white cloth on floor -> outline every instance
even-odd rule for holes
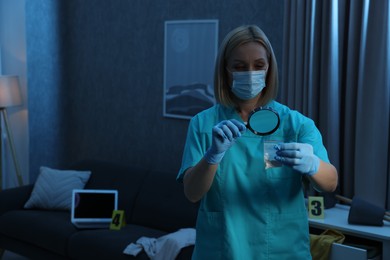
[[[192,228],[184,228],[172,233],[162,236],[158,238],[154,238],[142,237],[137,240],[136,243],[132,243],[127,246],[123,252],[125,254],[136,256],[143,250],[144,250],[151,260],[174,260],[179,253],[181,249],[187,246],[194,245],[196,236],[196,230]]]

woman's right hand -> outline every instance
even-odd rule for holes
[[[225,153],[235,142],[237,138],[239,138],[246,129],[246,126],[242,123],[235,119],[231,119],[229,120],[224,120],[219,123],[213,127],[212,132],[212,142],[211,146],[207,151],[205,155],[205,160],[210,164],[216,164],[220,163]]]

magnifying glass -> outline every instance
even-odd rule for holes
[[[277,130],[280,124],[280,118],[277,112],[271,108],[269,107],[261,107],[257,108],[251,112],[248,118],[247,127],[250,131],[257,135],[263,136],[272,134],[273,133]]]

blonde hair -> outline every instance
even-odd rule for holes
[[[222,42],[220,46],[215,65],[214,82],[214,92],[217,102],[225,106],[237,106],[237,99],[231,91],[227,68],[227,61],[231,55],[234,49],[243,44],[250,42],[259,42],[266,50],[269,65],[266,80],[266,86],[263,90],[258,102],[258,106],[262,106],[266,104],[277,96],[278,88],[278,71],[276,59],[270,42],[264,32],[260,28],[255,25],[245,25],[237,28],[228,33]]]

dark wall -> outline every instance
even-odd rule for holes
[[[87,158],[101,159],[128,164],[133,164],[152,169],[165,169],[175,171],[179,169],[188,124],[188,120],[167,118],[163,117],[163,92],[164,24],[166,20],[219,19],[219,41],[233,28],[242,24],[257,24],[265,31],[272,43],[281,69],[284,0],[270,1],[266,0],[248,1],[225,0],[199,1],[168,0],[164,1],[138,0],[68,0],[64,1],[42,0],[26,1],[26,15],[30,141],[30,178],[33,182],[37,176],[39,166],[63,167],[75,161]]]

